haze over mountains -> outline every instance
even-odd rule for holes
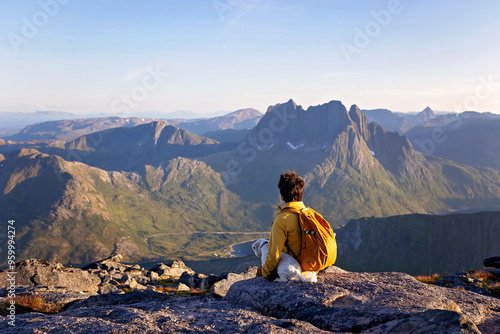
[[[59,139],[66,141],[70,141],[84,135],[99,131],[121,127],[131,127],[155,121],[161,121],[167,124],[174,125],[198,135],[203,135],[208,132],[231,129],[238,130],[248,129],[254,127],[263,115],[255,109],[248,108],[235,111],[226,115],[207,119],[199,118],[187,120],[185,119],[171,119],[149,118],[134,117],[128,118],[114,117],[55,120],[38,123],[26,126],[23,130],[13,135],[5,136],[3,138],[14,141],[53,140]]]
[[[341,227],[349,220],[368,216],[385,217],[399,214],[437,212],[473,207],[500,206],[500,171],[488,168],[476,167],[419,152],[408,138],[397,132],[390,132],[372,121],[355,105],[348,110],[340,101],[334,101],[305,109],[291,101],[269,107],[265,115],[251,109],[243,109],[223,117],[192,121],[169,121],[111,118],[44,123],[28,127],[12,138],[31,142],[2,142],[0,146],[2,173],[0,177],[0,206],[7,208],[0,216],[4,221],[17,216],[20,257],[40,257],[65,263],[82,264],[119,252],[127,256],[129,262],[164,257],[202,258],[223,250],[228,244],[246,238],[206,233],[211,232],[250,232],[269,231],[274,213],[273,206],[280,203],[276,186],[279,174],[288,169],[295,170],[306,178],[305,203],[319,211],[336,227]],[[407,122],[411,124],[431,122],[437,119],[430,108]],[[237,131],[225,144],[198,134]]]
[[[453,160],[463,164],[481,167],[489,167],[500,171],[500,117],[477,114],[469,113],[471,114],[460,114],[459,116],[417,126],[409,130],[405,134],[413,144],[415,148],[427,154],[431,154]]]
[[[488,167],[500,170],[500,115],[487,112],[481,113],[469,111],[458,114],[450,113],[437,115],[428,107],[421,112],[413,115],[393,112],[387,109],[363,110],[369,120],[376,122],[388,130],[404,134],[411,142],[415,149],[426,154],[440,156],[467,165],[482,167]]]

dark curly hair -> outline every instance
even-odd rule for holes
[[[302,201],[304,190],[305,184],[301,176],[294,172],[288,171],[282,174],[281,174],[278,186],[281,195],[283,199],[286,203],[294,201]]]

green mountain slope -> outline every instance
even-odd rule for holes
[[[178,157],[160,167],[145,166],[146,173],[143,177],[135,173],[109,172],[77,162],[68,162],[59,157],[42,154],[34,150],[22,150],[17,154],[4,157],[0,184],[3,194],[0,198],[0,207],[5,208],[0,215],[2,220],[16,219],[17,259],[35,257],[75,264],[87,263],[117,253],[125,254],[127,261],[141,261],[161,256],[178,257],[180,253],[187,257],[202,257],[208,248],[221,249],[227,246],[222,237],[212,235],[206,236],[206,232],[227,231],[254,231],[263,230],[259,220],[255,218],[254,211],[258,208],[243,204],[236,195],[226,189],[219,175],[201,162]],[[198,246],[185,250],[183,246],[194,243]],[[6,249],[2,245],[1,256],[6,259]]]

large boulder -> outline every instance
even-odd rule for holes
[[[123,256],[120,254],[116,254],[105,259],[101,260],[91,263],[86,266],[82,268],[83,270],[94,269],[100,269],[111,270],[114,268],[118,268],[121,264],[122,259],[123,261]]]
[[[208,289],[213,286],[213,284],[219,281],[219,276],[212,274],[208,276],[200,273],[193,275],[184,272],[181,276],[178,281],[188,286],[193,289],[197,289],[202,290]]]
[[[195,272],[192,269],[186,266],[183,262],[179,260],[175,260],[169,265],[164,264],[160,263],[153,267],[151,270],[157,272],[159,276],[159,279],[179,279],[183,273],[187,273],[194,276]]]
[[[81,269],[72,267],[65,267],[60,263],[36,259],[30,259],[18,262],[13,270],[4,270],[0,271],[0,288],[6,287],[9,283],[7,280],[9,272],[16,271],[15,280],[16,286],[41,286],[62,287],[71,289],[75,291],[95,293],[98,289],[98,285],[101,281],[99,277]]]
[[[217,296],[224,297],[229,289],[234,283],[250,279],[256,277],[257,267],[249,267],[246,271],[240,274],[231,273],[227,274],[226,278],[218,281],[211,287],[211,291]]]
[[[265,315],[280,318],[292,318],[310,323],[321,329],[334,332],[373,332],[377,333],[398,332],[406,332],[411,328],[414,333],[438,332],[443,333],[465,332],[467,333],[492,332],[500,327],[500,300],[466,291],[460,291],[425,284],[404,273],[358,273],[347,272],[320,274],[318,284],[290,282],[286,283],[270,282],[261,277],[234,283],[223,299],[241,307],[247,306]]]

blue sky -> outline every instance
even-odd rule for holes
[[[500,112],[500,45],[498,41],[500,2],[496,0],[472,1],[395,0],[383,1],[340,0],[278,1],[255,0],[109,1],[57,0],[21,1],[0,1],[0,111],[20,111],[53,110],[87,114],[99,113],[128,115],[185,110],[206,114],[249,107],[265,112],[268,106],[293,99],[304,107],[339,100],[348,106],[356,104],[363,109],[386,108],[396,111],[419,111],[429,106],[435,110],[457,111],[468,110]]]

